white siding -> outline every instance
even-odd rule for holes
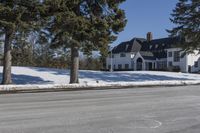
[[[187,53],[183,58],[180,57],[180,61],[176,62],[174,60],[174,52],[177,51],[181,51],[180,54],[180,56],[184,53],[182,52],[180,48],[170,48],[172,49],[167,49],[167,68],[169,68],[169,62],[172,62],[172,66],[179,66],[181,70],[181,72],[188,72],[188,64],[187,66],[188,62],[186,61],[188,61],[187,57]],[[172,52],[172,57],[170,57],[168,56],[169,52]]]
[[[200,60],[200,54],[198,54],[198,51],[195,51],[194,54],[189,54],[187,58],[188,60],[188,65],[191,66],[191,72],[196,72],[200,71],[200,62],[199,64]],[[195,62],[198,62],[198,67],[195,67]]]
[[[186,54],[183,56],[182,56],[184,52],[180,50],[182,49],[180,48],[169,48],[171,49],[167,49],[167,58],[162,59],[153,61],[144,60],[140,53],[139,52],[135,53],[123,53],[127,56],[123,57],[120,57],[120,53],[118,54],[113,54],[114,56],[114,58],[112,58],[112,68],[115,69],[119,69],[118,65],[120,65],[123,67],[120,69],[125,69],[125,65],[128,64],[129,68],[127,69],[131,69],[136,70],[137,65],[136,62],[138,58],[142,58],[143,62],[142,66],[142,70],[147,70],[149,69],[145,67],[149,65],[146,65],[148,61],[149,62],[156,63],[155,69],[158,69],[158,63],[161,62],[165,62],[164,64],[168,63],[166,64],[167,69],[170,69],[169,64],[170,61],[172,65],[173,66],[177,66],[179,67],[181,72],[189,72],[189,68],[191,71],[192,72],[196,72],[200,71],[200,53],[199,55],[197,51],[195,51],[195,54]],[[174,52],[176,51],[180,51],[180,60],[178,61],[174,61]],[[107,66],[107,70],[111,64],[111,59],[109,56],[106,61]],[[172,52],[172,57],[169,57],[168,54],[170,52]],[[198,62],[198,67],[195,67],[195,62]],[[189,67],[190,66],[192,67]]]
[[[132,61],[131,57],[134,57],[134,54],[132,53],[125,53],[126,55],[126,57],[120,57],[120,54],[113,54],[114,56],[114,58],[112,58],[112,67],[114,70],[114,66],[115,64],[115,69],[119,69],[118,66],[119,65],[121,64],[122,65],[122,69],[125,69],[125,64],[128,64],[129,65],[129,69],[133,69],[130,67],[132,66],[131,59]],[[106,60],[107,64],[107,69],[110,68],[108,66],[111,65],[111,58],[107,58],[107,62]]]
[[[181,57],[179,62],[174,62],[174,53],[175,51],[179,51],[182,49],[178,48],[172,48],[167,50],[168,54],[170,52],[172,52],[172,57],[167,57],[168,67],[169,69],[169,62],[172,62],[172,65],[175,66],[179,66],[181,70],[181,72],[189,72],[189,68],[190,70],[189,66],[191,66],[191,72],[196,72],[200,70],[200,54],[199,56],[198,51],[195,51],[194,54],[185,54],[185,55],[182,59]],[[197,61],[198,63],[198,67],[195,67],[195,62]],[[183,53],[184,52],[180,52],[180,57]]]

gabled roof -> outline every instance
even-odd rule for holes
[[[126,53],[131,52],[136,52],[140,51],[141,47],[141,44],[145,41],[146,41],[145,39],[141,38],[133,38],[132,40],[120,43],[120,44],[113,48],[112,53],[124,53],[122,52]]]

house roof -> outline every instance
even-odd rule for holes
[[[141,51],[152,51],[156,50],[156,51],[165,49],[169,48],[176,47],[176,45],[178,45],[179,40],[180,42],[180,37],[169,37],[167,38],[155,39],[151,41],[148,42],[148,41],[143,42],[142,45]]]
[[[182,39],[179,37],[169,37],[167,38],[156,39],[149,41],[145,40],[147,39],[141,38],[133,38],[132,40],[120,43],[120,44],[113,48],[112,52],[115,53],[120,53],[125,52],[123,53],[136,52],[140,52],[140,53],[143,57],[144,58],[148,60],[155,60],[156,58],[160,59],[161,58],[165,58],[167,57],[167,53],[166,49],[170,48],[177,47],[177,46]]]
[[[170,37],[166,38],[156,39],[148,42],[146,41],[142,43],[142,46],[141,51],[151,51],[153,54],[155,58],[165,58],[167,57],[167,53],[166,49],[176,47],[181,40],[180,37]]]
[[[120,44],[113,48],[112,53],[119,53],[126,52],[124,53],[131,52],[136,52],[140,51],[141,47],[142,47],[141,44],[145,41],[147,41],[143,38],[133,38],[132,40],[120,43]]]

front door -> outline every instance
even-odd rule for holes
[[[136,63],[137,69],[138,71],[142,70],[143,64],[143,62],[141,58],[138,58],[137,61],[137,65]]]
[[[153,65],[150,61],[149,66],[149,70],[152,70],[153,69]]]

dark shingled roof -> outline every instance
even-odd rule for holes
[[[140,51],[142,46],[140,45],[145,41],[146,41],[145,39],[141,38],[133,38],[132,40],[125,42],[120,43],[120,44],[113,48],[112,53],[119,53],[126,52],[124,53],[132,52],[136,52]]]
[[[146,41],[142,43],[142,46],[141,51],[151,51],[153,53],[154,57],[159,59],[162,58],[167,58],[167,53],[166,49],[175,47],[177,47],[175,46],[179,44],[177,43],[181,41],[180,37],[170,37],[166,38],[156,39],[148,42]]]
[[[156,39],[151,41],[150,42],[146,41],[142,43],[142,47],[141,51],[145,51],[160,50],[169,48],[176,47],[176,43],[177,45],[180,40],[180,39],[179,37],[175,37],[171,38],[173,37],[169,37],[167,38]]]
[[[141,55],[142,55],[144,59],[151,60],[155,60],[156,58],[160,59],[161,58],[167,58],[167,53],[166,49],[176,47],[180,41],[182,41],[183,40],[179,37],[169,37],[167,38],[156,39],[149,41],[145,40],[147,39],[141,38],[133,38],[132,40],[125,42],[120,43],[119,45],[113,48],[112,52],[115,53],[120,53],[137,52],[139,51]]]

